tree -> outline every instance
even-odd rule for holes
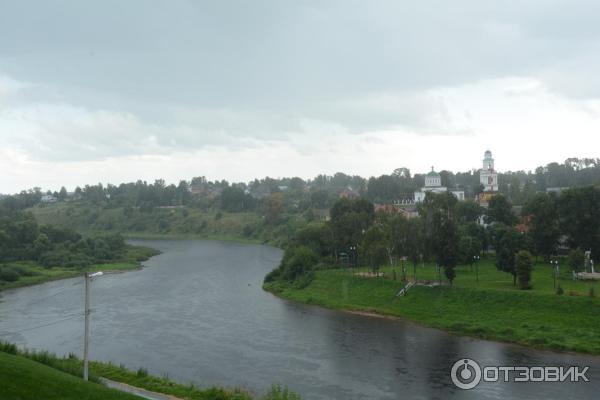
[[[459,247],[460,259],[463,264],[467,264],[472,265],[474,261],[475,256],[478,256],[481,252],[481,242],[476,238],[472,236],[464,234],[460,234]]]
[[[406,254],[413,265],[413,273],[416,278],[416,269],[417,265],[424,255],[425,247],[424,245],[425,241],[422,222],[421,218],[414,218],[407,221],[406,232],[405,250]]]
[[[516,254],[515,258],[516,272],[518,279],[520,289],[525,290],[531,288],[531,275],[533,264],[532,258],[531,254],[527,251],[521,250]]]
[[[58,194],[58,199],[61,201],[65,201],[67,197],[67,191],[65,187],[63,185],[60,190]]]
[[[474,222],[478,222],[479,218],[483,213],[483,208],[478,204],[476,202],[467,200],[465,201],[457,202],[455,208],[455,212],[457,219],[461,224],[465,224]]]
[[[439,195],[428,193],[425,200],[420,208],[420,212],[423,216],[425,225],[425,232],[428,238],[428,246],[438,265],[444,268],[445,274],[451,285],[455,276],[455,268],[459,260],[459,238],[457,225],[454,219],[454,211],[457,200],[451,193],[444,193]]]
[[[523,248],[523,240],[522,235],[512,227],[502,224],[498,224],[494,229],[493,233],[494,239],[494,246],[496,253],[496,266],[498,270],[509,273],[513,276],[513,284],[516,285],[517,273],[515,263],[515,254]]]
[[[512,211],[512,205],[505,196],[500,194],[493,196],[489,203],[488,209],[485,218],[485,222],[488,224],[497,223],[501,223],[506,225],[511,226],[516,222],[516,218]]]
[[[358,199],[354,200],[344,199],[339,199],[333,206],[330,211],[330,215],[331,219],[330,224],[333,237],[334,251],[336,260],[339,252],[349,248],[352,245],[356,245],[363,240],[362,236],[372,224],[375,216],[373,204],[365,199]]]
[[[555,253],[560,235],[558,209],[555,195],[549,195],[541,193],[537,195],[528,201],[523,209],[523,213],[530,226],[529,234],[533,242],[535,254],[543,256],[546,261]]]
[[[583,251],[579,248],[570,251],[568,256],[567,263],[572,269],[572,271],[577,272],[581,271],[583,269],[585,261],[585,255]]]
[[[593,254],[600,255],[600,189],[596,188],[590,186],[568,190],[563,192],[558,199],[558,203],[559,225],[562,232],[567,235],[569,243],[572,248],[580,247],[584,250],[591,250]]]
[[[365,233],[361,248],[362,250],[363,256],[374,271],[378,270],[379,266],[385,262],[388,255],[388,252],[386,248],[386,238],[382,229],[378,225],[373,225]]]

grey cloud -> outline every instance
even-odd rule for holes
[[[254,140],[286,140],[290,134],[303,132],[303,121],[313,120],[355,132],[401,126],[420,134],[447,132],[455,134],[469,133],[468,124],[449,120],[443,99],[431,97],[427,90],[506,76],[530,76],[540,78],[551,89],[575,97],[600,97],[600,82],[597,78],[600,4],[595,1],[539,0],[514,3],[479,1],[309,1],[239,1],[195,2],[179,0],[159,2],[109,0],[101,2],[48,1],[0,1],[0,73],[30,85],[11,98],[12,107],[22,110],[33,104],[68,105],[99,125],[94,127],[64,118],[61,123],[39,115],[42,132],[9,140],[35,155],[44,158],[102,157],[214,145],[247,146]]]

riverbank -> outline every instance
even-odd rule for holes
[[[45,268],[37,263],[30,261],[11,262],[3,265],[2,268],[9,269],[15,273],[11,281],[0,280],[0,291],[39,284],[51,281],[70,278],[82,275],[85,272],[94,272],[98,271],[109,272],[118,272],[138,269],[142,267],[142,262],[160,253],[159,251],[150,247],[127,245],[123,256],[113,262],[95,264],[81,269],[62,267]]]
[[[280,281],[265,284],[264,289],[280,297],[290,300],[334,309],[366,313],[372,313],[409,319],[427,326],[444,330],[450,333],[491,340],[515,343],[542,349],[600,354],[600,338],[597,334],[600,329],[600,303],[597,298],[580,296],[560,296],[543,292],[464,287],[437,287],[415,286],[405,296],[395,297],[404,284],[390,279],[358,277],[339,270],[319,270],[310,284],[302,289]]]
[[[82,234],[88,235],[117,233],[129,238],[152,239],[196,239],[236,241],[245,243],[266,244],[281,246],[288,242],[300,227],[306,226],[308,221],[300,215],[294,214],[282,216],[277,223],[265,223],[263,216],[256,212],[228,212],[212,208],[205,209],[193,207],[169,208],[155,208],[144,210],[138,208],[97,206],[81,202],[67,202],[33,207],[28,209],[40,223],[71,228]]]
[[[184,385],[163,377],[151,376],[143,367],[134,372],[122,366],[117,366],[110,363],[90,362],[90,382],[85,382],[81,377],[83,366],[82,361],[74,356],[60,358],[48,352],[30,352],[17,349],[14,345],[0,342],[0,374],[5,384],[0,385],[0,399],[34,399],[43,398],[48,400],[103,399],[128,400],[139,399],[139,397],[112,389],[100,384],[103,378],[137,388],[166,395],[165,397],[194,400],[251,400],[257,398],[268,400],[299,400],[300,396],[290,393],[289,397],[277,396],[288,390],[275,385],[262,397],[256,397],[251,393],[243,389],[227,389],[219,387],[199,388],[192,384]]]

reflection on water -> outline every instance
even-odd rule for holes
[[[365,317],[287,302],[261,291],[262,277],[278,263],[282,252],[272,247],[209,241],[143,241],[164,253],[148,261],[144,270],[104,276],[94,281],[92,287],[92,358],[124,364],[133,369],[143,366],[156,375],[168,374],[172,379],[204,385],[242,386],[261,394],[272,383],[284,383],[308,399],[488,399],[537,398],[541,399],[592,398],[600,391],[600,358],[538,351],[521,347],[454,336],[407,322]],[[59,354],[82,353],[83,310],[83,286],[80,278],[53,282],[0,294],[0,338],[32,348],[49,350]],[[448,374],[451,366],[458,358],[470,357],[485,365],[591,365],[588,384],[505,384],[483,383],[470,392],[453,388]]]

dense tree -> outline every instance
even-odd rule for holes
[[[558,209],[560,228],[563,233],[567,235],[570,244],[572,248],[579,247],[585,250],[591,250],[595,257],[600,256],[600,190],[591,186],[581,188],[573,189],[563,192],[558,199]]]
[[[522,250],[516,254],[515,258],[515,264],[517,279],[518,277],[519,288],[523,290],[531,288],[531,274],[533,266],[533,261],[531,255],[528,251]]]
[[[529,200],[523,209],[523,213],[525,222],[530,224],[529,234],[533,242],[535,254],[544,256],[547,261],[556,251],[560,235],[558,210],[556,197],[553,195],[549,195],[541,193]]]
[[[428,238],[429,248],[437,263],[444,268],[446,277],[452,285],[455,275],[455,268],[459,261],[460,256],[459,251],[459,241],[458,228],[454,216],[454,211],[457,200],[451,193],[446,193],[438,195],[432,195],[428,193],[424,202],[420,209],[424,219],[425,227],[425,231]]]
[[[517,276],[515,262],[515,254],[519,251],[523,249],[525,245],[522,234],[512,227],[502,224],[498,224],[494,227],[493,234],[493,238],[494,248],[496,252],[496,266],[498,270],[509,273],[513,275],[513,279],[515,286]]]
[[[510,226],[516,222],[516,218],[512,211],[512,205],[505,196],[499,194],[492,197],[489,203],[485,218],[485,222],[488,224],[497,223],[501,223]]]

